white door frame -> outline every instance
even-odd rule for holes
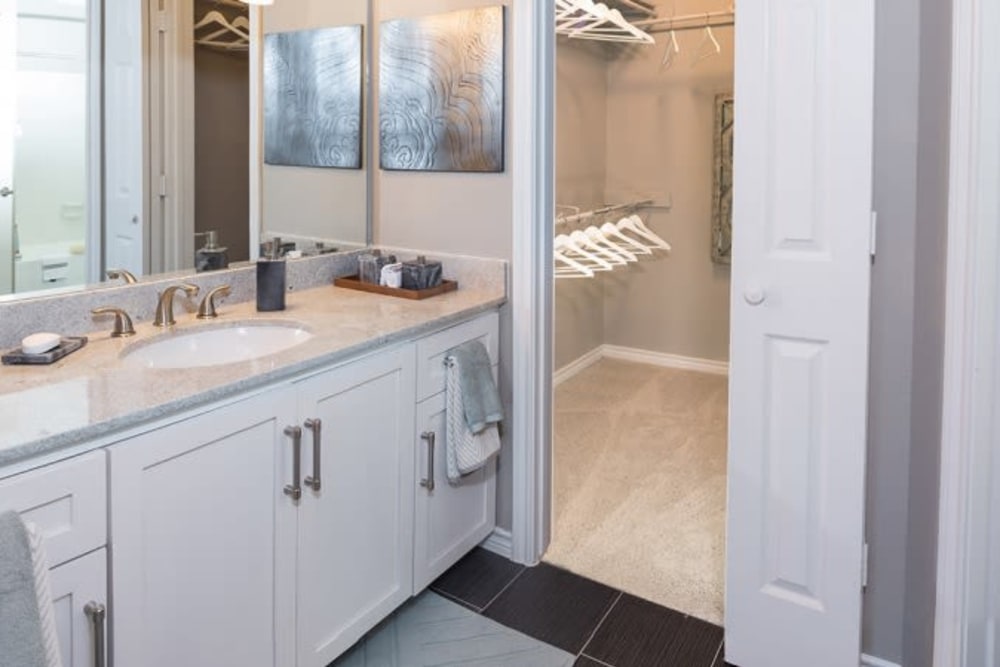
[[[995,416],[1000,406],[1000,308],[997,285],[1000,274],[995,265],[1000,249],[997,221],[1000,211],[996,185],[1000,172],[1000,133],[996,121],[1000,114],[1000,47],[993,38],[1000,29],[1000,8],[994,0],[954,0],[950,180],[946,329],[941,448],[942,446],[934,665],[941,667],[976,667],[998,664],[997,641],[1000,588],[995,573],[1000,571],[1000,508],[997,497],[1000,486],[1000,453],[995,452],[1000,436],[1000,424]]]
[[[552,222],[554,214],[554,107],[555,9],[553,0],[515,0],[513,15],[513,95],[512,114],[513,189],[512,320],[513,362],[513,445],[511,454],[513,482],[511,549],[516,563],[536,564],[549,544],[551,528],[551,481],[553,342],[554,275],[552,264]]]

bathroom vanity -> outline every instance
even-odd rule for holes
[[[199,330],[235,328],[260,322],[249,303],[226,307],[218,323],[203,324],[182,316],[175,333],[154,333],[147,323],[131,341],[95,334],[85,349],[49,369],[4,368],[0,409],[47,400],[53,413],[66,409],[63,417],[10,425],[0,449],[0,510],[16,509],[45,534],[64,658],[68,666],[95,665],[106,640],[109,664],[121,667],[236,665],[243,667],[323,667],[492,532],[495,512],[495,462],[454,486],[446,480],[443,359],[449,349],[468,340],[481,339],[496,365],[498,353],[498,309],[504,299],[503,290],[465,290],[417,303],[327,287],[290,293],[288,310],[266,322],[300,327],[312,337],[279,353],[243,362],[187,368],[140,368],[129,355],[154,339]]]

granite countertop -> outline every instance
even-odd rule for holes
[[[5,468],[74,450],[82,444],[177,413],[284,380],[392,343],[415,338],[504,304],[503,289],[465,289],[418,302],[327,286],[287,294],[287,310],[275,313],[257,313],[254,302],[228,304],[219,300],[219,320],[204,322],[182,312],[181,298],[176,299],[177,325],[165,332],[147,322],[136,324],[137,336],[113,340],[109,328],[90,334],[86,347],[49,366],[0,366],[0,477]],[[297,323],[314,335],[296,347],[259,359],[203,368],[162,370],[138,368],[122,359],[122,353],[132,346],[197,329],[233,326],[250,321]]]

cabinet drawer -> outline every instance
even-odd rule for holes
[[[417,344],[417,402],[421,401],[445,390],[445,372],[443,361],[446,354],[451,348],[471,340],[481,340],[485,346],[494,365],[498,362],[498,325],[499,317],[497,313],[493,312],[481,316],[473,320],[445,330],[422,339]]]
[[[54,567],[106,544],[107,522],[105,453],[96,451],[75,458],[8,478],[0,481],[0,511],[16,510],[24,520],[37,526],[45,538],[45,548],[50,567]]]

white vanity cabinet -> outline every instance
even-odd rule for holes
[[[296,507],[285,499],[283,488],[291,481],[292,441],[283,432],[296,418],[294,398],[289,391],[273,390],[112,445],[110,455],[113,657],[115,667],[156,667],[236,665],[243,667],[285,667],[294,664],[294,564],[296,545]]]
[[[495,526],[495,510],[496,460],[492,460],[482,469],[462,478],[458,485],[451,484],[447,477],[446,449],[445,374],[444,359],[450,349],[471,340],[481,340],[494,363],[494,378],[497,374],[498,344],[498,317],[495,312],[422,339],[417,345],[418,365],[420,372],[418,385],[417,427],[415,432],[416,462],[416,475],[412,484],[415,491],[415,520],[413,566],[413,593],[419,593],[468,552],[490,535]]]
[[[325,667],[407,599],[412,592],[413,498],[409,484],[415,466],[411,438],[414,419],[414,346],[406,345],[303,380],[297,386],[301,424],[306,425],[303,444],[303,487],[298,509],[297,592],[297,627],[298,667]]]
[[[413,499],[407,483],[413,472],[414,364],[412,343],[358,360],[117,444],[110,449],[114,606],[114,655],[116,667],[155,667],[235,665],[256,667],[325,666],[407,599],[412,591]]]
[[[105,547],[107,535],[106,468],[104,451],[98,451],[0,480],[0,511],[16,510],[25,522],[33,524],[42,535],[46,558],[50,566],[49,575],[63,667],[104,667],[104,649],[106,640],[107,578],[107,557]]]

